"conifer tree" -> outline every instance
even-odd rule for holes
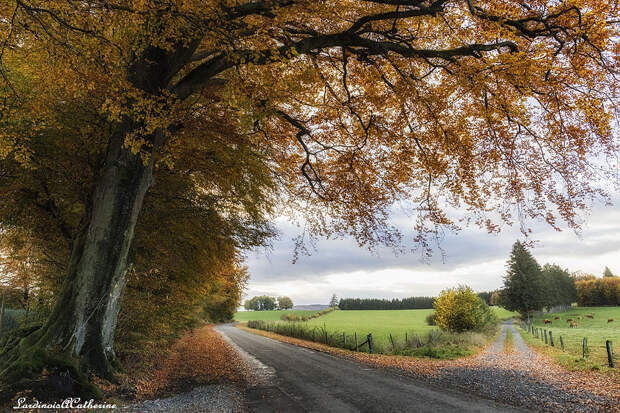
[[[543,285],[541,268],[524,244],[517,240],[513,245],[511,255],[507,263],[508,269],[504,279],[504,287],[501,294],[501,300],[502,306],[511,311],[517,311],[521,314],[529,318],[531,312],[541,309],[543,304],[542,295],[542,289]]]

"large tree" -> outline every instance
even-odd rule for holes
[[[575,285],[575,281],[567,270],[560,267],[554,264],[545,264],[542,269],[544,304],[549,310],[553,307],[560,306],[570,307],[572,303],[577,300],[577,290]]]
[[[293,306],[293,302],[290,297],[284,296],[282,296],[277,298],[278,305],[278,309],[283,310],[287,309],[291,309]]]
[[[457,218],[448,213],[454,205],[470,212],[466,218],[494,232],[502,221],[540,217],[556,228],[560,220],[577,227],[576,215],[593,195],[603,195],[595,180],[613,167],[600,160],[616,155],[618,142],[611,126],[616,102],[618,3],[596,0],[555,1],[473,0],[250,0],[246,1],[108,0],[11,0],[0,3],[0,74],[1,84],[0,155],[28,168],[41,168],[29,148],[30,139],[38,137],[42,127],[53,126],[56,107],[86,99],[95,102],[100,123],[84,129],[81,145],[87,148],[91,130],[96,128],[105,146],[103,161],[94,165],[93,185],[84,189],[84,207],[68,246],[71,251],[54,311],[45,325],[22,342],[6,365],[35,351],[53,354],[64,348],[86,368],[110,377],[116,319],[130,261],[128,254],[147,191],[153,184],[153,169],[161,165],[171,168],[186,155],[187,142],[203,139],[217,147],[230,133],[243,138],[239,147],[250,147],[281,184],[282,203],[305,214],[308,233],[322,235],[351,234],[363,245],[398,245],[399,233],[389,226],[388,209],[395,201],[408,200],[416,207],[419,246],[429,248],[428,236],[456,226]],[[206,181],[227,173],[206,162],[199,177]],[[227,128],[213,128],[214,119],[227,116]]]
[[[541,310],[545,302],[545,284],[543,280],[541,267],[522,242],[516,241],[513,245],[511,254],[507,263],[507,271],[504,277],[504,285],[501,291],[501,296],[500,301],[502,306],[511,311],[517,311],[521,314],[529,319],[530,315],[533,311]]]

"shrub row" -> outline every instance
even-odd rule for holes
[[[319,311],[308,315],[304,314],[286,313],[280,316],[281,320],[286,321],[307,321],[311,319],[320,317],[333,311],[337,308],[331,307],[324,310]]]

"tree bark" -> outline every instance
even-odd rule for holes
[[[153,153],[146,164],[141,156],[124,147],[124,139],[131,125],[121,125],[110,141],[104,166],[99,177],[85,222],[88,223],[74,241],[67,275],[61,292],[50,317],[37,336],[36,344],[54,352],[68,353],[79,360],[82,370],[90,370],[103,377],[113,378],[115,369],[114,336],[122,293],[125,285],[128,268],[128,253],[133,239],[135,226],[142,206],[144,197],[153,180]],[[157,141],[152,147],[157,147]]]

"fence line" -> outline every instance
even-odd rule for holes
[[[555,347],[552,331],[533,326],[531,322],[527,323],[521,322],[520,327],[535,338],[540,338],[546,344]],[[609,367],[613,368],[615,367],[613,350],[613,344],[611,340],[605,340],[605,347],[607,355],[607,363]],[[588,358],[590,352],[589,350],[587,337],[584,337],[582,341],[582,358],[584,359]],[[559,339],[561,350],[563,353],[565,350],[565,346],[563,338],[560,334]]]

